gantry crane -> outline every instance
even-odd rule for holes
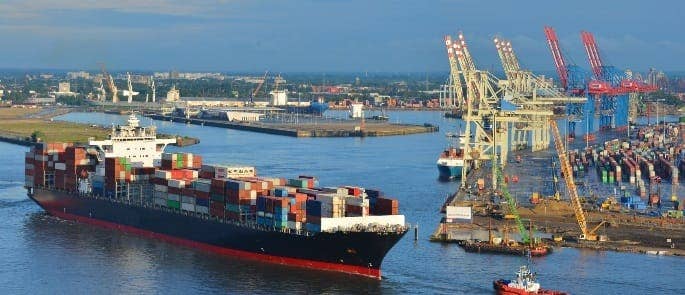
[[[589,240],[594,241],[598,240],[598,236],[595,232],[606,222],[602,221],[599,225],[588,231],[587,225],[587,221],[578,195],[577,188],[575,183],[571,166],[567,157],[567,155],[556,121],[550,118],[549,123],[551,127],[558,156],[561,170],[566,183],[566,188],[578,223],[581,231],[580,240]]]
[[[112,102],[114,103],[118,103],[119,101],[118,94],[118,90],[111,75],[107,73],[104,63],[100,63],[101,68],[103,76],[111,93],[112,93]]]
[[[564,92],[573,97],[584,97],[586,93],[587,82],[589,74],[584,70],[578,66],[566,60],[565,56],[562,52],[555,30],[549,26],[545,26],[544,31],[561,85],[560,85]],[[566,113],[568,117],[568,135],[570,139],[575,138],[575,130],[576,124],[584,119],[587,121],[587,126],[594,126],[593,122],[594,118],[592,114],[594,111],[594,106],[591,101],[587,100],[584,104],[567,103],[566,108]],[[592,135],[588,138],[586,134],[586,139],[591,139]],[[591,134],[588,129],[586,133]]]
[[[459,69],[458,62],[455,56],[455,49],[453,46],[453,42],[450,35],[446,35],[444,39],[447,52],[450,69],[450,75],[444,99],[442,103],[442,107],[455,107],[462,108],[464,104],[464,96],[462,82]]]
[[[514,138],[512,142],[513,146],[521,149],[531,142],[533,151],[547,149],[550,143],[549,126],[546,122],[554,108],[572,104],[576,105],[585,103],[586,99],[582,97],[571,97],[555,88],[550,80],[537,76],[530,71],[522,69],[510,41],[496,36],[494,42],[507,78],[498,82],[498,86],[504,89],[504,98],[518,106],[517,114],[531,122],[527,124],[514,124],[512,131]]]

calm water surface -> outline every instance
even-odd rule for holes
[[[319,176],[322,185],[352,184],[383,189],[389,195],[399,199],[401,211],[410,223],[419,223],[419,239],[416,243],[410,233],[393,248],[383,263],[383,281],[377,281],[352,276],[257,263],[217,255],[132,235],[50,217],[26,197],[23,186],[23,154],[28,148],[0,143],[0,218],[0,293],[5,294],[154,294],[225,293],[280,294],[301,293],[324,294],[376,293],[457,294],[491,294],[492,279],[510,276],[524,260],[518,257],[467,254],[455,245],[444,245],[428,242],[428,238],[439,219],[438,208],[448,193],[453,192],[459,183],[437,182],[436,156],[446,144],[443,132],[455,129],[455,121],[446,120],[437,112],[389,112],[392,121],[440,124],[441,133],[379,138],[295,138],[181,124],[143,120],[144,124],[154,123],[164,133],[190,135],[201,138],[202,143],[182,150],[202,154],[207,162],[235,163],[255,165],[261,175],[296,176],[303,173]],[[684,294],[685,259],[559,248],[552,256],[534,260],[534,266],[544,287],[566,290],[574,294]],[[125,123],[125,116],[75,113],[62,116],[63,120],[101,124]]]

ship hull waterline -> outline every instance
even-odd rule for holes
[[[179,245],[233,257],[268,263],[349,274],[381,280],[381,262],[388,252],[407,232],[378,233],[372,232],[352,232],[318,233],[314,235],[297,235],[276,231],[255,229],[242,225],[152,208],[117,202],[101,198],[86,198],[72,195],[66,192],[34,188],[29,197],[50,214],[60,218],[127,232]]]
[[[462,175],[462,172],[463,166],[452,166],[441,164],[437,164],[438,169],[439,173],[439,178],[445,180],[460,179]]]

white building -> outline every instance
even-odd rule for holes
[[[233,122],[233,121],[254,122],[259,121],[263,115],[263,114],[247,112],[229,111],[226,112],[226,113],[228,121]]]
[[[172,102],[179,101],[180,99],[180,92],[174,85],[167,93],[166,97],[166,101],[168,102]]]
[[[363,104],[361,103],[352,103],[350,107],[350,117],[353,118],[362,118],[363,116]]]
[[[68,82],[60,82],[58,85],[58,92],[70,92],[70,83]]]
[[[272,103],[270,103],[274,106],[280,106],[287,105],[288,99],[287,92],[284,90],[274,90],[276,91],[271,91],[270,94],[272,97]]]

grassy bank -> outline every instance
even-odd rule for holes
[[[0,134],[7,136],[18,137],[29,137],[35,132],[40,132],[43,141],[76,142],[87,142],[89,137],[94,137],[97,139],[105,139],[109,131],[99,127],[93,127],[83,124],[53,121],[48,118],[50,114],[42,115],[46,110],[40,108],[32,109],[10,108],[4,108],[0,110]]]

